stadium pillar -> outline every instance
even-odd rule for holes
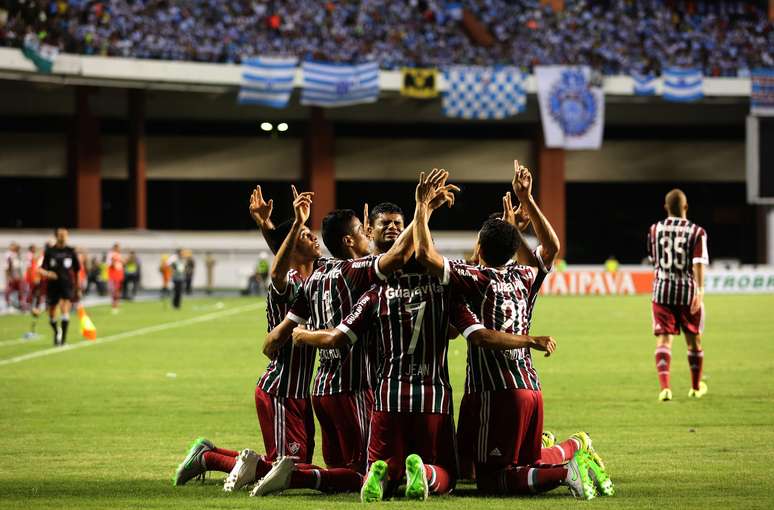
[[[99,121],[92,113],[89,102],[90,96],[96,92],[94,88],[84,87],[75,87],[75,115],[69,135],[68,144],[68,173],[74,190],[75,220],[75,227],[85,229],[101,229],[101,155],[99,139]]]
[[[305,138],[303,158],[303,177],[306,184],[306,189],[315,193],[311,214],[310,229],[320,229],[323,217],[336,206],[335,187],[334,142],[333,127],[325,117],[323,108],[313,107],[310,114],[309,127]]]
[[[128,92],[128,149],[129,203],[129,219],[128,226],[141,229],[147,228],[147,201],[146,164],[145,117],[145,90],[131,89]]]
[[[537,159],[538,173],[537,177],[538,193],[538,202],[547,219],[551,222],[559,238],[561,245],[560,257],[565,258],[567,252],[566,245],[566,229],[565,154],[564,149],[554,149],[546,147],[541,133],[536,141],[537,149]]]

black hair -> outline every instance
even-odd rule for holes
[[[378,216],[378,215],[383,214],[399,214],[405,219],[405,215],[402,209],[397,205],[393,203],[389,202],[383,202],[376,205],[369,213],[369,220],[372,225]]]
[[[276,254],[290,231],[294,221],[293,219],[288,219],[276,226],[275,229],[269,232],[267,238],[267,243],[271,251]]]
[[[487,219],[482,226],[479,232],[479,243],[482,256],[487,264],[495,267],[504,265],[512,258],[518,249],[521,241],[521,238],[516,227],[506,222],[499,219]]]
[[[357,218],[355,211],[351,209],[338,209],[332,211],[322,219],[322,236],[324,244],[330,253],[335,257],[340,259],[344,259],[348,258],[342,241],[344,236],[352,233],[351,229],[353,220]]]

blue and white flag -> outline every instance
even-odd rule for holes
[[[52,72],[54,63],[59,53],[59,48],[48,44],[42,43],[40,39],[36,34],[28,33],[25,37],[21,50],[23,55],[33,63],[38,71],[44,73],[49,74]]]
[[[679,102],[691,102],[703,99],[703,75],[701,69],[667,68],[663,70],[663,98],[668,101]]]
[[[774,116],[774,69],[757,68],[753,70],[751,76],[752,87],[751,90],[751,114],[759,116]]]
[[[656,94],[656,87],[657,77],[652,74],[643,74],[636,72],[632,72],[633,88],[634,95],[643,96],[651,96]]]
[[[379,70],[378,63],[372,62],[356,65],[309,61],[305,61],[302,65],[303,73],[303,87],[301,101],[302,105],[329,107],[338,107],[359,104],[377,102],[379,94]]]
[[[524,111],[526,104],[526,94],[524,84],[526,76],[519,68],[511,66],[497,67],[463,66],[454,66],[444,70],[446,85],[442,103],[444,114],[449,117],[484,120],[489,119],[501,119],[519,114]]]
[[[592,83],[590,66],[536,66],[535,71],[543,132],[546,146],[552,148],[577,149],[600,149],[603,137],[604,117],[604,93],[601,85]]]
[[[298,59],[294,57],[253,57],[243,61],[241,85],[238,97],[239,104],[247,104],[260,105],[278,108],[283,108],[287,106],[293,89],[293,85]]]

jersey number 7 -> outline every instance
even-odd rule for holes
[[[412,319],[412,335],[407,354],[413,355],[417,344],[422,327],[426,305],[426,301],[419,302],[421,303],[406,304],[405,309],[410,312]]]

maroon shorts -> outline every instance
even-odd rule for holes
[[[23,279],[14,278],[7,280],[5,294],[6,292],[6,298],[8,298],[12,292],[17,292],[20,305],[24,297],[23,296],[25,287]]]
[[[28,283],[27,285],[26,302],[28,306],[33,309],[41,308],[40,307],[43,301],[44,295],[44,285],[42,281],[37,283]]]
[[[655,336],[666,335],[679,335],[681,329],[686,332],[697,335],[703,332],[704,326],[704,305],[695,313],[691,313],[689,305],[678,305],[662,304],[653,302],[652,304],[653,330]]]
[[[387,461],[390,480],[401,480],[405,475],[405,458],[411,454],[418,454],[425,464],[437,465],[445,469],[452,478],[452,488],[457,477],[457,458],[453,417],[449,414],[429,413],[406,413],[374,411],[371,423],[371,434],[368,447],[368,456],[369,464],[379,460]]]
[[[367,457],[367,444],[370,427],[370,422],[373,405],[373,393],[371,389],[359,392],[349,392],[330,395],[312,397],[312,403],[321,429],[322,439],[323,458],[328,468],[347,468],[365,474]]]
[[[543,408],[542,395],[540,391],[521,389],[512,389],[466,394],[463,398],[460,409],[458,440],[461,464],[464,467],[475,464],[477,478],[488,473],[494,472],[511,465],[525,466],[537,463],[541,455],[541,438],[543,427]]]
[[[298,457],[301,463],[311,463],[314,449],[314,442],[315,430],[313,413],[309,398],[288,398],[276,396],[266,392],[259,387],[256,387],[255,394],[256,409],[265,447],[267,460],[274,461],[277,457],[290,456]]]

